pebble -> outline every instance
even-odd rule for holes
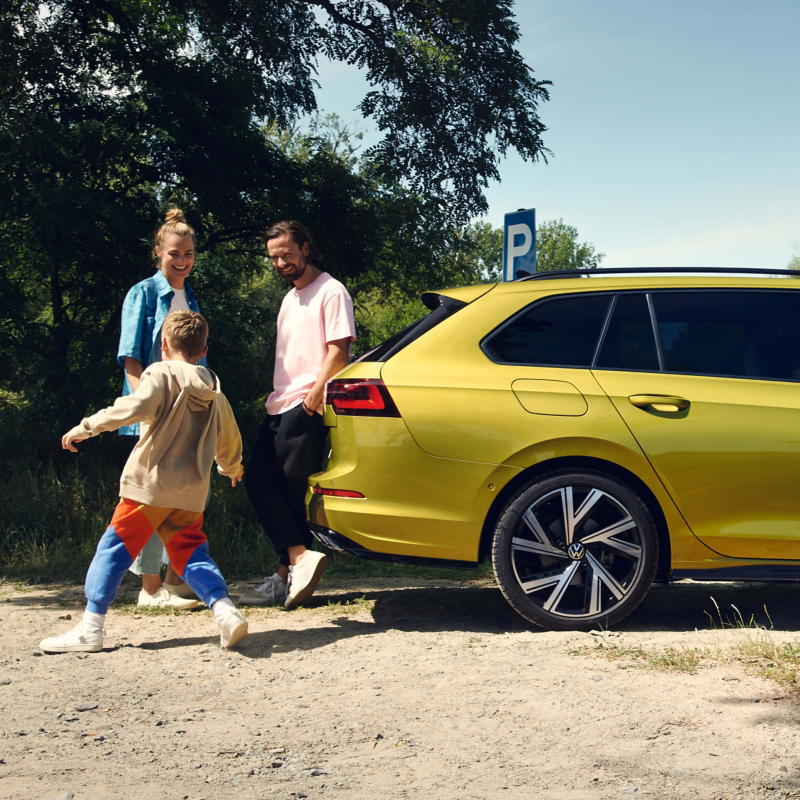
[[[591,680],[596,681],[600,681],[603,679],[602,675],[596,674],[591,676]]]
[[[0,685],[9,685],[13,682],[10,678],[6,677],[1,679],[0,680]]]
[[[60,620],[70,620],[72,619],[72,615],[68,613],[66,614],[61,615],[57,618]]]
[[[617,789],[617,793],[628,794],[633,794],[638,792],[638,787],[631,785],[627,785]]]
[[[381,733],[377,733],[373,736],[375,740],[379,740],[384,738],[382,734]]]
[[[271,767],[275,769],[279,768],[283,766],[283,762],[281,761],[276,760],[271,762]]]
[[[42,651],[36,649],[32,649],[34,650],[31,650],[31,655],[35,657],[39,657],[43,655]]]
[[[83,702],[76,705],[74,710],[81,712],[97,709],[98,703]]]
[[[53,800],[73,800],[73,791],[67,791],[51,799]]]

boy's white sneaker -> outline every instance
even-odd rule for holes
[[[272,605],[283,605],[286,599],[287,593],[287,585],[277,572],[270,577],[265,579],[261,585],[245,593],[239,599],[239,603],[243,605],[265,606]]]
[[[295,566],[289,566],[289,576],[287,596],[284,605],[287,609],[303,603],[312,596],[327,564],[327,556],[321,552],[307,550]]]
[[[226,606],[219,615],[218,619],[218,623],[220,631],[220,646],[225,649],[231,648],[239,643],[246,637],[248,630],[248,622],[238,609],[232,606]]]
[[[198,600],[186,599],[172,593],[162,586],[155,594],[149,594],[142,589],[139,594],[137,604],[138,607],[147,607],[170,608],[185,610],[196,608],[199,604]]]
[[[103,648],[104,630],[99,630],[88,632],[84,631],[82,622],[79,622],[74,628],[69,631],[54,637],[43,639],[38,646],[45,652],[53,653],[76,652],[100,652]]]

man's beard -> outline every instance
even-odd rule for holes
[[[281,277],[288,283],[292,283],[302,277],[306,268],[306,264],[302,263],[294,266],[290,272],[281,272]]]

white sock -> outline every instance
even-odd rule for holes
[[[212,610],[215,616],[217,623],[221,624],[225,617],[225,609],[230,608],[234,609],[236,608],[230,598],[226,596],[216,601],[212,605]]]
[[[106,614],[102,614],[91,612],[87,609],[84,613],[82,622],[83,626],[83,630],[87,633],[92,633],[104,630]]]

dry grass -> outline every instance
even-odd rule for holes
[[[723,634],[714,645],[703,647],[676,647],[650,648],[613,641],[619,634],[602,630],[593,634],[597,637],[592,645],[573,649],[570,653],[600,657],[617,662],[620,668],[627,669],[635,668],[693,673],[700,669],[726,664],[739,664],[748,673],[771,679],[785,688],[800,692],[800,642],[778,641],[770,619],[770,628],[757,625],[752,617],[745,622],[737,607],[732,605],[733,615],[724,615],[712,596],[717,612],[716,619],[709,614],[710,628]]]

